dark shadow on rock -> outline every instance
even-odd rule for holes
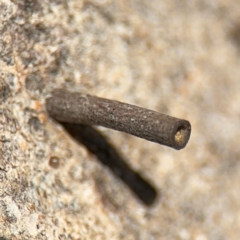
[[[144,204],[149,206],[153,204],[156,199],[158,194],[155,188],[146,180],[138,173],[131,169],[131,168],[119,154],[112,145],[108,142],[104,136],[92,127],[83,125],[62,123],[67,132],[76,140],[85,146],[91,153],[95,154],[97,158],[101,163],[105,165],[113,172],[115,176],[119,177],[132,191]]]
[[[231,28],[229,33],[231,41],[234,43],[235,47],[237,47],[237,48],[240,52],[240,21],[237,23],[233,24],[233,26]]]

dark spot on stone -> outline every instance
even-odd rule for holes
[[[43,197],[47,199],[47,195],[46,191],[43,191]]]
[[[11,240],[9,239],[4,237],[0,237],[0,240]]]
[[[30,132],[32,133],[33,137],[37,138],[39,140],[44,140],[45,136],[45,132],[42,124],[38,118],[34,117],[30,118],[29,122],[28,122],[30,126]]]
[[[18,123],[17,119],[13,118],[12,113],[9,111],[5,109],[0,109],[0,124],[1,128],[0,129],[3,130],[3,134],[4,132],[5,130],[5,133],[10,132],[11,133],[16,133],[16,132],[18,128]],[[5,135],[7,134],[4,134],[4,136]]]
[[[47,68],[47,72],[51,74],[56,75],[62,67],[63,68],[67,68],[68,66],[67,60],[70,53],[69,49],[65,46],[63,46],[63,47],[54,53],[53,52],[54,59]]]
[[[53,168],[55,169],[59,168],[60,164],[60,159],[57,157],[51,157],[49,161],[49,165]]]
[[[43,23],[39,23],[35,25],[33,25],[30,23],[25,23],[22,30],[27,39],[32,40],[35,42],[44,41],[48,39],[51,32],[50,28],[46,27]]]
[[[42,7],[39,1],[35,0],[36,1],[28,0],[12,0],[12,2],[18,6],[19,10],[23,10],[25,12],[29,14],[32,14],[33,12],[37,12],[42,10]]]
[[[36,157],[39,159],[43,159],[45,155],[45,154],[44,150],[40,149],[36,152]]]
[[[6,180],[6,174],[0,167],[0,182],[2,182]],[[0,152],[1,154],[1,150]],[[0,194],[0,196],[1,196],[1,195]]]
[[[41,77],[36,73],[34,74],[32,74],[28,75],[28,76],[25,83],[26,88],[30,91],[36,92],[37,91],[38,93],[42,93],[42,92],[44,88],[44,83]]]
[[[15,79],[15,75],[11,73],[8,73],[6,77],[6,81],[10,87],[13,87],[15,83],[14,81]]]
[[[14,64],[14,60],[12,56],[13,56],[13,52],[11,44],[4,42],[0,42],[0,50],[1,48],[0,55],[0,59],[6,63],[8,65],[12,65]]]
[[[7,83],[5,82],[0,79],[0,102],[5,101],[7,100],[10,95],[10,89]]]
[[[36,131],[41,131],[42,127],[42,125],[38,118],[34,117],[32,117],[29,121],[29,123],[33,131],[38,132]]]
[[[3,61],[8,65],[14,65],[13,50],[15,46],[13,42],[13,35],[17,33],[16,32],[15,30],[14,32],[13,25],[9,20],[7,20],[4,22],[2,18],[1,9],[2,6],[0,6],[0,14],[1,18],[0,31],[0,57],[1,61]]]
[[[5,216],[5,221],[12,224],[12,223],[16,223],[17,221],[17,219],[15,215],[6,209],[4,214]]]
[[[231,28],[230,33],[230,37],[235,46],[239,49],[240,52],[240,22],[236,24],[235,23],[234,27]]]
[[[7,21],[11,16],[13,12],[13,8],[11,7],[12,6],[4,3],[3,2],[2,0],[1,3],[0,12],[1,20],[2,22]]]

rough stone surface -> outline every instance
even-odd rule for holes
[[[0,0],[0,239],[131,239],[234,240],[240,239],[240,180],[239,122],[240,116],[240,20],[240,2],[233,0],[195,0],[191,1],[127,0],[120,1],[106,0],[50,0]],[[188,146],[180,152],[121,133],[101,128],[96,131],[104,135],[110,145],[101,140],[92,147],[87,142],[75,140],[65,128],[48,117],[45,108],[45,100],[53,89],[59,87],[74,91],[80,91],[137,105],[189,120],[192,125],[192,135]],[[110,161],[115,150],[121,161],[126,163],[157,191],[158,195],[153,205],[142,201],[129,188],[131,179],[126,183],[120,180],[118,169],[111,169],[98,160],[104,158]],[[145,185],[139,191],[145,191]]]

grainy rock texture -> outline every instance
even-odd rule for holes
[[[152,239],[217,240],[240,240],[240,153],[239,149],[240,87],[240,2],[235,0],[197,0],[187,1],[171,0],[167,1],[159,0],[100,0],[50,0],[0,0],[0,239],[121,239],[148,240]],[[187,148],[177,151],[121,133],[101,128],[96,130],[79,128],[80,139],[76,137],[76,129],[66,128],[50,119],[46,114],[45,101],[53,89],[59,87],[74,91],[80,91],[137,105],[188,120],[192,123],[192,135]],[[118,163],[110,164],[117,159]]]

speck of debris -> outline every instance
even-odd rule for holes
[[[53,168],[55,169],[59,168],[60,164],[60,159],[57,157],[51,157],[49,161],[49,165]]]

